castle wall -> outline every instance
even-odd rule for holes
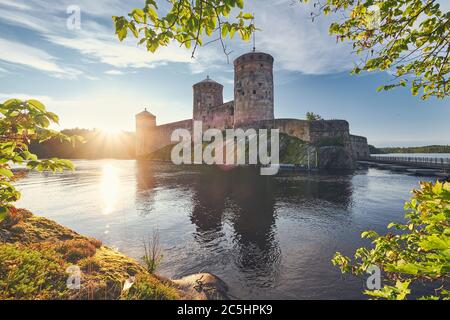
[[[329,120],[311,121],[295,119],[275,119],[273,120],[261,120],[239,126],[244,130],[251,129],[279,129],[281,133],[296,137],[317,146],[343,146],[353,155],[354,159],[367,159],[370,155],[366,137],[350,135],[348,122],[344,120]],[[137,156],[139,157],[147,155],[164,147],[173,143],[170,138],[173,131],[177,129],[185,129],[192,132],[193,128],[193,121],[190,119],[146,129],[138,133],[139,141],[137,151]],[[222,130],[233,127],[232,124],[233,117],[230,113],[233,109],[233,103],[231,102],[215,108],[215,112],[212,112],[208,123],[210,128],[216,128]]]
[[[318,121],[309,121],[310,125],[310,138],[309,142],[315,145],[322,146],[344,146],[350,150],[351,146],[350,135],[349,123],[344,120],[320,120]]]
[[[137,152],[137,157],[141,157],[147,155],[164,147],[168,145],[173,144],[171,141],[171,136],[174,130],[179,129],[184,129],[188,130],[192,132],[193,127],[193,123],[192,119],[175,122],[151,128],[148,128],[144,131],[138,132],[138,137],[140,137],[138,144]]]
[[[351,146],[352,152],[354,159],[361,160],[367,159],[370,158],[370,153],[367,139],[368,138],[360,136],[352,135],[350,137],[351,142]]]
[[[252,128],[259,129],[279,129],[281,133],[296,137],[302,140],[315,145],[341,145],[348,148],[350,150],[351,146],[349,128],[348,122],[344,120],[329,120],[311,121],[296,119],[276,119],[272,120],[261,120],[239,126],[244,129]]]
[[[222,130],[233,128],[234,124],[234,101],[232,101],[216,107],[214,107],[209,109],[207,113],[206,122],[204,122],[204,129],[215,128]]]

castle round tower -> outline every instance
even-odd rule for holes
[[[217,82],[211,79],[208,75],[206,79],[198,83],[193,86],[193,119],[199,121],[205,121],[209,108],[219,106],[223,104],[223,86]]]
[[[138,157],[149,153],[150,150],[152,150],[154,142],[154,139],[152,139],[151,131],[156,127],[156,117],[145,109],[144,111],[140,113],[135,116],[136,120],[136,154]]]
[[[274,93],[273,68],[274,58],[268,54],[260,52],[250,52],[239,57],[234,61],[235,73],[235,84],[234,93],[235,101],[234,126],[238,127],[243,124],[249,123],[260,120],[269,120],[274,119]]]

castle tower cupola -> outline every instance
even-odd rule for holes
[[[136,131],[139,132],[139,131],[144,130],[148,128],[152,128],[156,126],[156,116],[146,110],[148,109],[146,107],[145,110],[141,112],[136,115]]]
[[[198,83],[194,84],[193,89],[193,120],[203,121],[205,120],[208,112],[208,109],[214,107],[219,106],[223,104],[223,85],[213,80],[209,76],[208,75],[206,79]]]
[[[260,120],[270,120],[274,119],[274,92],[273,69],[274,58],[270,55],[262,52],[253,51],[245,54],[239,57],[234,61],[235,75],[235,89],[234,87],[235,106],[234,123],[235,127]]]

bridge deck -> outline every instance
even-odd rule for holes
[[[436,157],[405,157],[375,156],[371,156],[366,162],[371,162],[383,164],[389,164],[403,166],[418,168],[439,169],[446,171],[450,171],[450,158]]]

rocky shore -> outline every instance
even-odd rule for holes
[[[7,218],[0,223],[0,300],[12,299],[39,300],[69,299],[74,300],[174,300],[178,299],[193,300],[227,299],[228,288],[224,282],[212,274],[205,273],[188,276],[177,280],[172,280],[149,272],[136,261],[104,245],[98,240],[81,235],[48,219],[36,216],[27,210],[19,209],[12,209]],[[79,285],[69,286],[74,276],[80,275]]]

